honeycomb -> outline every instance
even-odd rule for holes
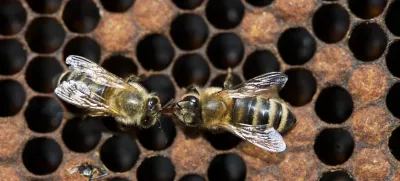
[[[115,181],[129,180],[138,181],[181,181],[222,180],[231,181],[248,180],[252,181],[297,180],[321,181],[340,180],[360,180],[392,181],[400,180],[400,108],[398,104],[400,100],[400,62],[399,22],[400,1],[394,0],[191,0],[20,0],[1,0],[0,8],[0,180],[27,180],[31,181],[68,180],[86,180],[78,174],[68,175],[67,170],[83,162],[91,162],[105,165],[110,172],[110,176],[102,180]],[[227,67],[233,67],[235,85],[265,72],[282,71],[290,78],[278,95],[289,103],[298,120],[296,127],[284,136],[289,149],[282,153],[269,153],[247,143],[227,132],[215,133],[186,127],[169,115],[162,115],[160,124],[148,129],[122,129],[113,118],[87,118],[69,116],[82,114],[81,110],[60,100],[53,92],[55,87],[54,80],[67,68],[64,62],[66,55],[80,55],[88,58],[121,77],[142,74],[148,76],[142,83],[150,91],[156,92],[163,104],[172,98],[179,99],[185,86],[195,83],[202,86],[222,86]]]

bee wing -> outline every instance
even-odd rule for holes
[[[228,124],[228,125],[224,127],[229,131],[241,138],[261,148],[271,152],[282,152],[286,149],[286,145],[283,138],[280,133],[273,128],[266,128],[266,125],[259,125],[255,126],[246,124],[238,123],[236,124]]]
[[[69,65],[69,69],[73,71],[76,71],[85,74],[85,76],[89,79],[98,84],[110,87],[122,88],[126,88],[127,84],[123,79],[109,72],[97,64],[83,57],[74,55],[71,55],[66,58],[66,64]]]
[[[60,86],[55,89],[55,94],[63,100],[69,103],[73,104],[77,106],[94,110],[113,114],[117,114],[118,112],[108,105],[107,104],[105,99],[101,96],[90,90],[89,86],[88,85],[81,81],[72,80],[68,80],[61,83]]]
[[[288,79],[288,77],[284,74],[280,72],[272,72],[264,74],[263,74],[246,81],[242,83],[227,90],[224,90],[224,92],[227,92],[230,97],[233,98],[238,98],[251,97],[257,95],[274,95],[282,89],[285,85]]]

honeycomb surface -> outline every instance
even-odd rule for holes
[[[83,162],[103,164],[110,170],[110,176],[102,180],[164,181],[265,180],[269,181],[318,180],[400,181],[399,163],[400,159],[400,82],[400,48],[399,35],[400,1],[392,0],[116,0],[1,0],[0,8],[0,180],[42,180],[86,180],[78,174],[68,175],[67,170]],[[289,149],[282,153],[269,153],[249,144],[226,132],[216,134],[186,127],[168,115],[161,116],[161,124],[147,129],[121,129],[112,117],[94,118],[70,117],[82,113],[79,109],[60,100],[52,93],[55,87],[54,80],[67,68],[64,62],[66,56],[73,54],[87,57],[113,73],[124,78],[132,74],[147,74],[143,84],[149,91],[156,92],[163,104],[172,98],[179,99],[185,86],[195,83],[202,86],[221,86],[228,67],[233,67],[235,85],[265,72],[282,71],[290,77],[286,85],[278,95],[289,104],[297,118],[297,126],[284,136]]]

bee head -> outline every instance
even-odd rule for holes
[[[200,125],[201,121],[201,108],[200,101],[198,96],[193,94],[188,94],[180,101],[175,104],[173,108],[174,114],[182,121],[188,126],[196,127]]]
[[[160,101],[158,97],[154,95],[155,96],[151,96],[147,101],[146,110],[147,113],[145,117],[141,122],[140,124],[143,128],[147,128],[152,126],[158,121],[160,116],[161,106]]]

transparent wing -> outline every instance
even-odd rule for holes
[[[111,73],[104,69],[100,66],[93,62],[83,57],[74,55],[71,55],[66,58],[66,64],[69,65],[69,69],[83,74],[89,79],[98,84],[103,85],[110,87],[122,88],[126,88],[127,84],[123,79]]]
[[[240,98],[251,97],[257,95],[274,95],[282,89],[285,85],[288,79],[288,77],[284,74],[280,72],[272,72],[260,75],[231,88],[232,89],[226,90],[223,91],[228,93],[229,97],[234,98]]]
[[[81,81],[72,80],[68,80],[61,83],[61,85],[55,89],[55,94],[63,100],[69,103],[76,105],[76,106],[85,108],[90,109],[94,111],[98,111],[105,112],[113,114],[117,114],[118,112],[108,105],[106,103],[105,99],[99,95],[92,91],[90,89],[88,85]]]
[[[256,126],[245,124],[228,124],[225,128],[234,134],[243,139],[265,150],[272,152],[282,152],[286,149],[286,145],[283,138],[280,133],[275,130],[274,128],[270,128],[266,129],[266,125],[260,125]]]

